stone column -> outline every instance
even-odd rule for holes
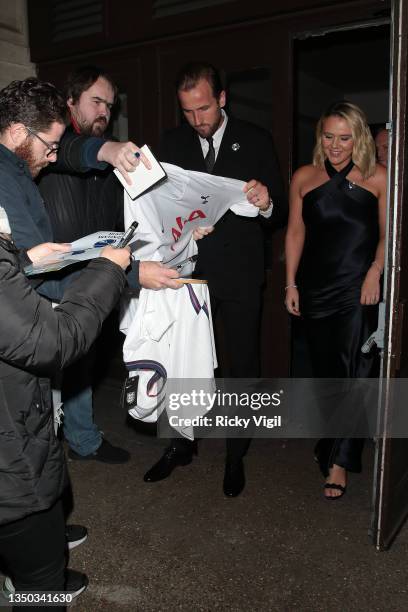
[[[30,62],[26,0],[0,0],[0,89],[16,79],[23,79],[29,76],[36,76],[36,69],[34,64]]]

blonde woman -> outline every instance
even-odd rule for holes
[[[361,378],[369,376],[373,369],[373,358],[364,356],[359,349],[376,326],[376,309],[372,307],[379,302],[380,294],[380,278],[383,271],[386,206],[386,170],[375,162],[375,145],[362,110],[350,102],[340,101],[333,104],[324,112],[317,125],[313,163],[299,168],[293,176],[290,192],[290,211],[286,242],[286,292],[285,303],[289,314],[304,317],[314,376],[320,378]],[[316,458],[325,477],[324,496],[329,500],[339,499],[346,491],[347,471],[361,471],[362,439],[321,439],[316,447]]]

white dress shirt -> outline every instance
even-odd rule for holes
[[[215,153],[215,161],[217,158],[218,154],[226,127],[228,121],[228,117],[224,109],[221,109],[221,112],[223,120],[220,126],[212,136],[213,140],[213,144]],[[199,134],[199,138],[204,158],[205,158],[208,152],[209,148],[209,144],[206,138],[202,138]],[[270,203],[269,207],[265,211],[259,210],[259,214],[268,219],[271,216],[273,208],[273,203],[270,198]]]

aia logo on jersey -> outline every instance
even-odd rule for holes
[[[210,195],[206,195],[208,196],[201,195],[202,204],[204,205],[208,203],[208,199],[212,196]]]
[[[172,227],[172,235],[175,243],[177,243],[181,236],[184,226],[189,222],[191,222],[197,219],[205,219],[206,217],[205,213],[202,210],[198,209],[192,212],[187,219],[180,217],[176,217],[176,223],[177,227]],[[175,245],[170,248],[173,250]]]

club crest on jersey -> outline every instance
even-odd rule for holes
[[[201,200],[203,200],[202,204],[207,204],[209,199],[212,196],[210,195],[206,195],[208,196],[201,195]]]
[[[238,143],[233,143],[231,147],[234,152],[238,151],[240,148],[240,144]]]

